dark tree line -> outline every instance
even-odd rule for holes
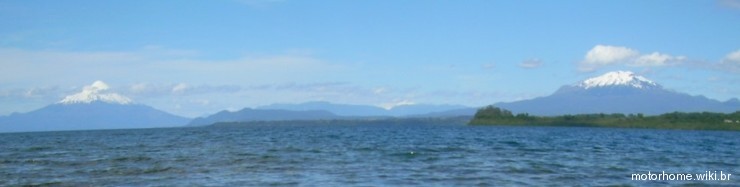
[[[548,126],[583,126],[606,127],[654,128],[683,129],[710,130],[740,130],[740,111],[728,114],[708,112],[675,112],[663,114],[655,116],[646,116],[640,113],[636,114],[623,114],[619,113],[609,114],[600,113],[596,114],[588,114],[566,115],[548,117],[538,116],[532,116],[526,113],[518,114],[514,114],[510,111],[493,106],[487,106],[478,110],[469,124],[476,125],[525,125]]]

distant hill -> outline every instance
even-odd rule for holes
[[[31,112],[19,114],[14,114],[4,117],[0,117],[0,132],[48,131],[73,130],[112,129],[143,128],[169,127],[180,126],[187,123],[189,119],[164,112],[145,105],[124,105],[101,102],[94,102],[83,104],[54,104]]]
[[[630,128],[674,129],[695,130],[725,130],[740,131],[740,111],[729,113],[697,112],[685,113],[687,112],[673,112],[664,114],[649,116],[638,114],[623,114],[619,113],[609,114],[585,114],[554,116],[542,117],[544,116],[534,116],[526,114],[515,114],[510,111],[492,106],[487,106],[479,110],[468,124],[473,125],[493,125],[516,126],[566,126],[589,127]]]
[[[317,101],[314,102],[309,102],[297,104],[274,104],[265,106],[257,107],[256,109],[286,110],[295,111],[304,111],[321,110],[326,111],[342,116],[385,116],[389,114],[385,109],[378,107],[366,105],[337,104],[331,103],[329,102]]]
[[[187,125],[194,126],[208,125],[216,123],[249,122],[266,122],[275,123],[289,121],[306,121],[327,120],[334,121],[338,120],[343,121],[364,120],[394,120],[402,118],[429,118],[440,117],[444,118],[464,116],[472,117],[476,109],[462,106],[452,105],[407,105],[395,107],[389,110],[374,106],[362,105],[336,104],[327,102],[309,102],[298,104],[276,104],[259,107],[254,109],[246,108],[236,112],[223,111],[206,117],[196,118]]]
[[[107,93],[108,86],[101,81],[97,81],[91,85],[84,88],[82,92],[72,95],[66,97],[58,103],[47,106],[37,110],[26,113],[16,113],[9,116],[0,117],[0,132],[48,131],[71,130],[110,129],[139,128],[170,127],[185,125],[189,119],[164,112],[145,105],[135,104],[129,98],[113,93]]]
[[[460,109],[456,109],[437,112],[426,113],[426,114],[411,115],[408,117],[450,117],[467,116],[471,117],[476,113],[477,109],[475,108],[462,108]]]
[[[407,116],[405,117],[414,116],[438,117],[447,116],[462,116],[460,115],[470,116],[474,115],[476,110],[477,109],[460,105],[440,105],[418,104],[413,105],[403,105],[392,108],[390,111],[393,116]]]
[[[564,86],[551,95],[522,101],[498,103],[493,105],[510,110],[516,113],[528,113],[534,115],[552,116],[570,114],[609,113],[642,113],[648,115],[655,115],[673,112],[717,112],[728,113],[740,110],[740,102],[736,99],[725,102],[709,99],[703,96],[694,96],[665,89],[660,85],[646,78],[627,71],[617,71],[604,74],[600,76],[588,79],[576,84]]]
[[[316,101],[318,102],[309,102],[297,104],[275,104],[259,107],[256,109],[276,109],[297,111],[316,110],[325,110],[341,116],[353,116],[357,117],[364,116],[393,116],[397,117],[428,114],[431,113],[462,109],[470,109],[469,107],[458,105],[430,105],[426,104],[404,105],[394,107],[390,109],[386,109],[374,106],[366,105],[337,104],[328,102]],[[468,115],[473,115],[475,111],[474,110]]]
[[[288,110],[266,109],[252,109],[246,108],[239,111],[232,112],[228,111],[222,111],[207,117],[196,118],[187,125],[192,126],[200,126],[213,124],[219,122],[239,122],[262,121],[273,121],[296,120],[320,120],[337,119],[342,118],[328,111],[320,110],[292,111]]]

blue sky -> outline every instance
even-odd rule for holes
[[[117,92],[130,97],[137,102],[177,114],[192,117],[229,109],[237,109],[276,103],[296,103],[321,100],[338,103],[365,104],[388,107],[406,103],[452,104],[476,106],[548,95],[561,86],[614,70],[634,71],[671,89],[724,101],[740,95],[740,0],[700,1],[303,1],[279,0],[165,1],[10,1],[0,0],[0,115],[33,110],[55,102],[97,80],[105,81]]]

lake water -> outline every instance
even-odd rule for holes
[[[337,125],[329,126],[289,125],[271,126],[257,125],[247,127],[187,128],[86,131],[20,133],[0,134],[0,186],[31,185],[96,186],[291,186],[519,186],[628,185],[632,186],[677,185],[740,186],[740,132],[551,127],[465,126],[457,125]],[[708,170],[732,174],[729,181],[631,181],[631,174],[652,172],[683,173],[704,173]]]

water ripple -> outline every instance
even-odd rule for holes
[[[592,186],[613,185],[617,186],[668,185],[734,185],[714,182],[680,182],[654,183],[629,180],[630,173],[669,171],[676,173],[699,173],[709,170],[722,170],[736,175],[740,166],[740,139],[737,132],[655,130],[635,129],[537,127],[479,127],[446,125],[350,125],[320,126],[285,125],[248,127],[150,129],[138,130],[84,131],[0,134],[0,179],[0,186],[238,186],[417,186],[540,186],[544,185],[565,186]]]

